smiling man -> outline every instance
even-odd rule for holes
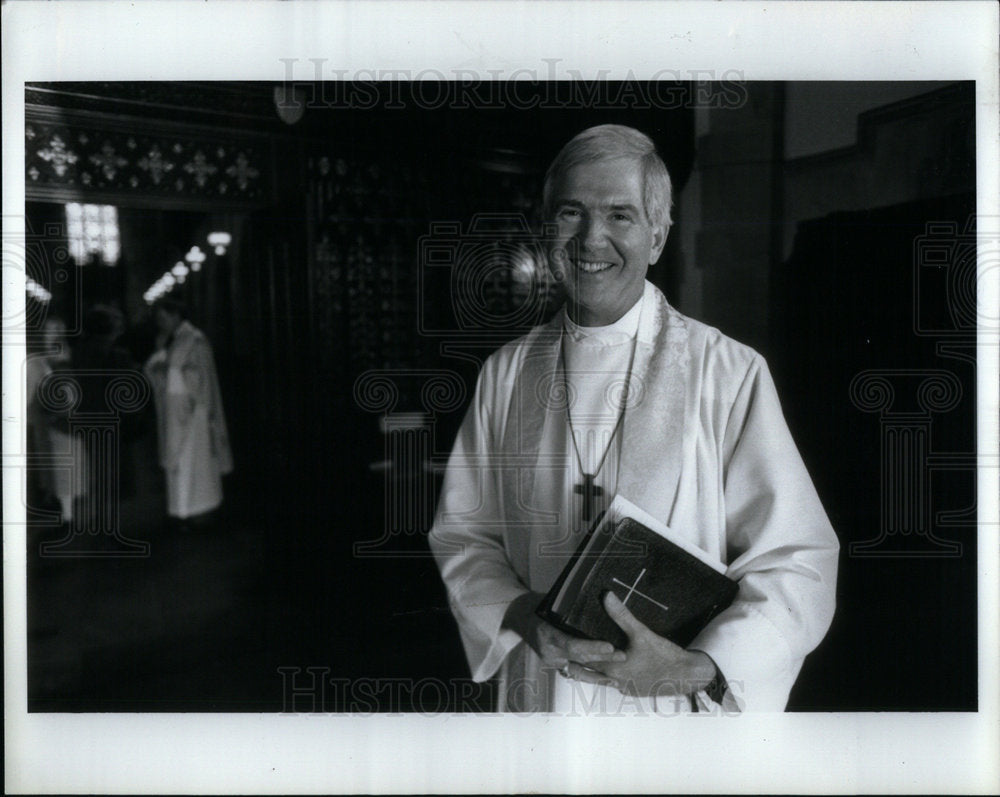
[[[556,157],[545,176],[545,207],[558,232],[550,254],[553,271],[566,283],[567,303],[554,319],[488,358],[453,450],[430,537],[475,681],[500,676],[499,710],[564,712],[709,711],[718,703],[728,710],[782,711],[804,658],[823,638],[833,615],[838,543],[787,428],[767,366],[757,352],[674,310],[645,276],[662,252],[670,228],[671,181],[650,138],[631,128],[605,124],[579,133]],[[740,589],[735,600],[684,649],[650,631],[610,594],[604,607],[626,633],[629,642],[621,651],[604,642],[573,638],[538,618],[534,612],[597,515],[620,493],[723,564]]]

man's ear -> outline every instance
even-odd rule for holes
[[[656,263],[661,255],[669,233],[669,225],[662,225],[654,227],[653,231],[649,263],[651,265]]]

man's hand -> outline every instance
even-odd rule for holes
[[[545,665],[560,670],[568,666],[572,667],[571,673],[577,670],[587,672],[593,670],[604,671],[605,667],[617,662],[624,662],[627,658],[624,652],[615,650],[610,643],[572,637],[539,618],[534,611],[544,596],[537,593],[527,593],[512,601],[505,615],[503,625],[517,632],[542,660]]]
[[[601,672],[593,672],[577,665],[569,664],[569,675],[582,681],[611,686],[626,694],[635,696],[691,694],[707,687],[716,675],[716,668],[709,656],[699,651],[689,651],[654,633],[636,618],[612,592],[605,594],[604,607],[610,616],[628,636],[629,642],[625,659],[610,661],[595,667]]]

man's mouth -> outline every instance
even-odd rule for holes
[[[575,265],[577,269],[585,273],[592,274],[601,272],[611,268],[614,264],[607,261],[596,261],[577,259]]]

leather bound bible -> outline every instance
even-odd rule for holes
[[[603,596],[609,590],[613,591],[637,618],[654,632],[683,647],[687,646],[710,620],[730,605],[738,590],[737,583],[725,575],[724,566],[714,561],[702,550],[675,535],[664,525],[624,498],[617,496],[609,507],[596,521],[576,552],[536,611],[546,621],[574,636],[611,642],[618,650],[627,648],[627,637],[603,608]]]

